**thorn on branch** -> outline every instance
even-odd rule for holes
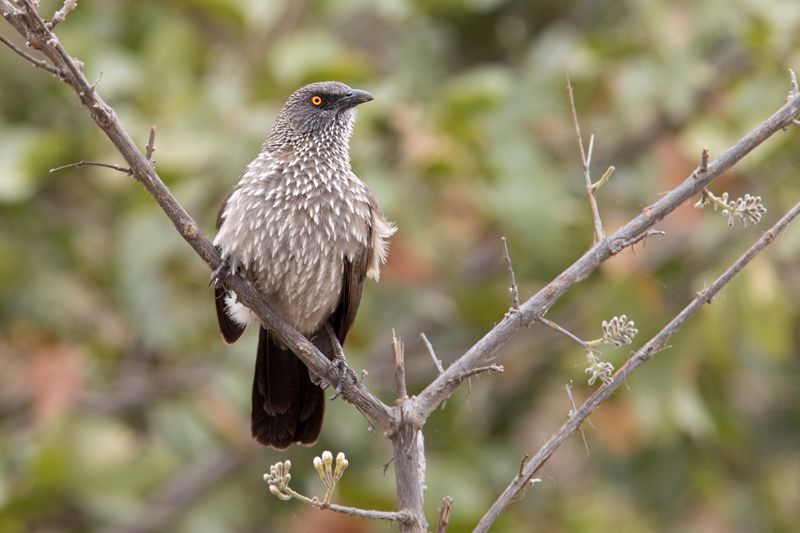
[[[787,96],[787,102],[789,102],[800,95],[800,90],[798,87],[798,80],[796,74],[793,69],[789,68],[790,82],[790,90]],[[795,117],[791,117],[782,130],[786,131],[792,125],[800,125],[800,120]]]
[[[515,276],[506,238],[504,235],[501,239],[503,250],[503,254],[507,270],[508,270],[510,278],[510,286],[509,291],[511,298],[511,311],[513,312],[518,310],[520,306],[519,291],[516,282]]]
[[[523,457],[520,463],[518,475],[519,476],[517,477],[521,479],[524,475],[524,469],[529,459],[529,455],[526,453]]]
[[[440,375],[444,372],[444,369],[441,360],[438,359],[431,343],[426,336],[425,333],[420,333],[420,336],[423,342],[426,346],[428,352],[432,359],[435,366],[437,370]]]
[[[571,405],[571,408],[568,414],[570,418],[574,416],[577,411],[577,407],[573,396],[571,387],[569,383],[565,383],[565,388],[567,395]],[[584,432],[582,428],[579,428],[580,433],[583,441],[587,457],[590,456],[589,446]]]
[[[700,173],[705,173],[708,171],[709,155],[709,150],[706,146],[702,151],[701,158],[700,169]]]
[[[90,87],[92,93],[95,93],[98,85],[102,79],[103,75],[103,72],[101,71],[97,78],[94,82]]]
[[[125,167],[115,164],[96,162],[81,160],[81,161],[64,165],[56,168],[51,168],[48,172],[53,173],[70,168],[75,168],[87,166],[94,166],[107,168],[121,172],[132,177],[133,171],[131,168]]]
[[[787,97],[787,102],[800,95],[800,89],[798,86],[798,80],[795,71],[789,67],[790,83],[790,91]]]
[[[154,125],[150,130],[145,154],[146,158],[151,164],[154,168],[156,166],[156,162],[152,157],[155,150],[155,144],[156,128]]]

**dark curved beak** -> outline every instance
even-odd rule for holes
[[[369,92],[357,89],[353,89],[337,101],[337,104],[340,108],[344,109],[356,106],[363,103],[373,100],[373,96]]]

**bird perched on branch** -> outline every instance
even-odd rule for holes
[[[269,306],[316,345],[330,360],[343,355],[340,348],[356,317],[366,276],[378,280],[381,264],[387,259],[388,239],[396,229],[387,221],[369,189],[352,171],[349,156],[349,144],[358,105],[374,99],[371,94],[331,80],[304,86],[291,95],[279,114],[258,156],[248,166],[222,204],[217,221],[216,245],[223,259],[220,269],[228,269],[252,281]],[[259,323],[260,327],[252,395],[252,434],[260,443],[283,450],[293,443],[312,444],[318,439],[324,414],[324,396],[319,377],[310,375],[306,365]],[[216,310],[220,329],[226,342],[236,342],[255,315],[220,284],[215,284]]]

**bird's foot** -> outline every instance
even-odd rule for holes
[[[343,383],[346,379],[348,371],[355,377],[355,373],[350,369],[347,363],[342,346],[330,323],[326,323],[326,329],[330,338],[333,349],[333,354],[332,363],[339,371],[338,382],[335,387],[335,391],[331,399],[332,400],[341,395]]]
[[[231,267],[230,262],[228,257],[223,257],[217,267],[213,270],[210,278],[209,285],[216,288],[220,286],[221,282],[221,278],[226,271],[229,273],[231,272]]]

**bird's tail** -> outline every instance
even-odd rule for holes
[[[325,408],[323,390],[312,383],[306,365],[262,327],[260,328],[252,396],[252,436],[262,444],[279,449],[285,449],[293,443],[312,444],[317,440],[321,429]]]

